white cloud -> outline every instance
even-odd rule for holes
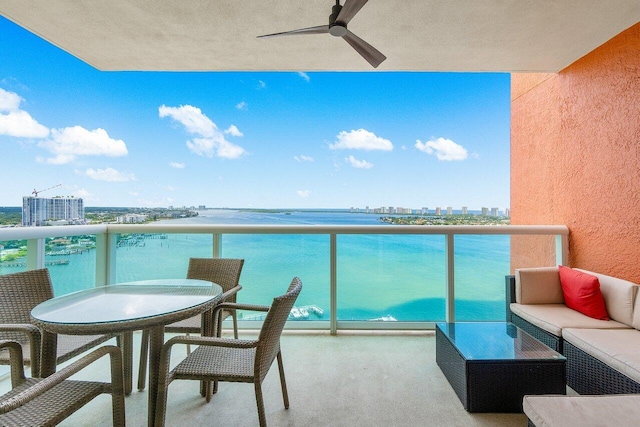
[[[314,162],[314,161],[313,157],[305,155],[302,155],[298,156],[294,156],[294,159],[299,162]]]
[[[431,155],[431,154],[435,154],[439,161],[458,161],[465,160],[468,155],[467,151],[465,148],[451,140],[440,137],[423,143],[419,140],[416,141],[415,147],[419,150]]]
[[[111,138],[104,129],[99,128],[91,131],[79,126],[74,126],[61,129],[52,129],[50,139],[41,141],[38,145],[49,151],[56,156],[48,159],[47,162],[53,164],[62,164],[71,162],[78,156],[98,156],[119,157],[126,156],[128,153],[126,145],[124,141]]]
[[[184,162],[170,162],[169,165],[173,168],[180,169],[184,169],[186,165]]]
[[[389,151],[393,150],[393,144],[389,140],[376,136],[375,134],[364,129],[359,129],[357,130],[351,130],[350,132],[342,131],[337,135],[337,141],[333,144],[328,145],[330,149],[349,149],[372,150],[378,150]]]
[[[352,154],[348,157],[344,159],[352,166],[356,168],[367,169],[373,168],[373,164],[364,160],[357,160]]]
[[[298,75],[306,81],[309,82],[310,80],[310,78],[308,74],[304,72],[298,72]]]
[[[118,171],[112,168],[108,167],[105,169],[96,169],[90,168],[85,171],[85,175],[90,178],[96,180],[100,181],[115,182],[119,182],[134,181],[135,179],[134,174],[124,173]]]
[[[72,192],[73,197],[78,198],[82,198],[85,202],[89,201],[93,201],[94,202],[99,200],[96,196],[84,188],[77,188],[76,190]]]
[[[310,196],[311,192],[310,190],[298,190],[297,192],[298,196],[302,198],[306,198]]]
[[[248,104],[244,101],[241,101],[241,102],[237,104],[235,108],[239,110],[245,110],[245,112],[248,108]]]
[[[44,161],[49,164],[58,165],[60,165],[70,163],[74,160],[75,160],[76,156],[72,155],[70,155],[58,154],[57,156],[45,159]],[[37,159],[40,163],[42,161],[42,157],[38,156]]]
[[[217,149],[217,156],[225,158],[234,159],[239,157],[243,155],[245,151],[241,146],[231,143],[225,140],[219,142]]]
[[[234,124],[230,125],[228,129],[223,132],[226,134],[228,134],[232,136],[238,137],[242,137],[244,135],[243,134]]]
[[[178,107],[169,107],[162,105],[159,109],[159,114],[160,118],[169,117],[184,126],[188,133],[198,136],[198,137],[186,142],[187,147],[195,154],[201,156],[212,157],[216,156],[225,158],[234,159],[239,157],[246,153],[241,146],[228,142],[225,137],[225,133],[221,132],[215,123],[206,116],[199,108],[189,105],[185,105]],[[241,132],[232,124],[225,132],[230,133],[234,136],[242,136]]]
[[[177,187],[172,186],[168,185],[167,187],[166,185],[166,190],[169,191],[173,191],[177,190]]]
[[[159,114],[160,118],[169,117],[183,125],[188,133],[198,135],[205,137],[211,137],[220,132],[214,122],[209,119],[199,108],[189,105],[183,105],[179,107],[168,107],[163,105],[159,107]]]
[[[20,105],[23,99],[17,94],[13,92],[9,92],[4,90],[5,89],[0,88],[0,112],[6,112],[18,110]]]
[[[20,109],[20,105],[23,100],[17,93],[6,91],[0,88],[0,135],[5,135],[14,137],[29,138],[46,138],[49,134],[49,129],[39,123],[27,112]]]
[[[215,153],[216,144],[214,140],[210,139],[202,138],[197,138],[187,142],[186,144],[190,151],[200,156],[213,157]]]

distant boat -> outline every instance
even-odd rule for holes
[[[293,320],[305,320],[309,319],[311,313],[320,318],[322,318],[324,314],[324,310],[319,307],[315,305],[306,305],[304,306],[296,307],[294,306],[291,310],[289,318]]]
[[[370,319],[370,321],[397,321],[397,319],[390,315],[385,315],[387,316],[377,317],[379,318]]]
[[[321,318],[324,314],[324,310],[319,307],[315,305],[304,306],[309,312],[313,313],[317,316]]]
[[[294,319],[295,320],[299,320],[304,318],[304,316],[300,309],[298,307],[293,307],[292,310],[291,308],[290,317]],[[307,318],[308,316],[308,311],[307,313]]]

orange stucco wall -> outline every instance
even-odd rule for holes
[[[516,225],[533,224],[561,224],[570,227],[569,265],[620,277],[640,283],[640,24],[636,24],[557,74],[512,74],[511,141],[511,223]],[[512,268],[534,265],[538,257],[540,265],[548,265],[548,254],[545,248],[534,247],[525,239],[514,239],[512,246]]]

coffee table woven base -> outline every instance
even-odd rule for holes
[[[510,359],[485,359],[471,360],[464,357],[445,333],[436,325],[436,361],[466,410],[470,412],[522,412],[522,399],[525,394],[566,394],[566,371],[564,358],[544,360]],[[486,341],[490,344],[491,340],[488,336]]]

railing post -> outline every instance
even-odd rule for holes
[[[27,255],[26,266],[27,270],[41,269],[45,267],[45,238],[41,238],[37,239],[27,239]]]
[[[336,234],[330,234],[330,335],[337,335],[337,238]]]
[[[116,281],[116,262],[117,240],[117,233],[109,233],[108,228],[104,234],[96,234],[96,265],[95,286],[102,286],[115,283]]]
[[[455,322],[455,288],[454,265],[454,235],[449,232],[446,236],[446,260],[447,264],[446,269],[446,280],[447,284],[446,303],[446,312],[445,314],[446,322]]]
[[[556,235],[556,240],[555,238],[556,244],[556,264],[561,265],[568,265],[568,256],[569,248],[568,235]]]
[[[212,243],[213,252],[212,257],[215,258],[220,258],[221,254],[221,234],[219,233],[214,233],[213,236],[213,245]]]

